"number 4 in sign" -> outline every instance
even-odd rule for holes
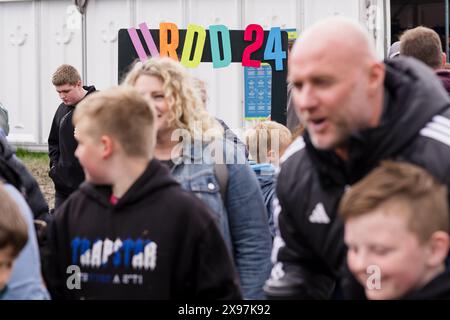
[[[256,35],[254,42],[245,48],[242,58],[242,65],[246,67],[253,67],[257,68],[261,66],[261,61],[257,60],[252,60],[250,57],[251,54],[261,48],[263,44],[264,34],[263,28],[257,24],[249,24],[244,33],[244,41],[253,41],[253,34],[255,31]],[[281,29],[278,27],[273,27],[270,31],[264,52],[264,61],[275,60],[275,69],[278,71],[283,70],[283,59],[286,59],[286,51],[282,51],[282,46]]]
[[[286,59],[286,51],[282,51],[282,46],[281,31],[279,27],[273,27],[270,31],[264,53],[264,60],[275,60],[275,69],[278,71],[283,69],[283,59]]]

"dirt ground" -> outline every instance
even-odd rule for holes
[[[26,166],[37,181],[40,186],[42,192],[48,203],[50,208],[54,208],[54,187],[52,182],[48,175],[49,166],[49,162],[47,154],[40,153],[36,154],[25,152],[18,152],[17,155],[22,161]]]

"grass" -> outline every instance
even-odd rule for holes
[[[33,152],[20,148],[16,149],[16,155],[24,164],[37,181],[51,209],[54,205],[54,187],[52,182],[48,175],[49,167],[49,158],[47,153],[43,152]]]
[[[28,151],[24,149],[20,148],[19,147],[16,151],[16,155],[22,160],[27,159],[25,160],[34,159],[38,160],[47,161],[48,163],[49,159],[48,154],[45,152],[34,152]]]

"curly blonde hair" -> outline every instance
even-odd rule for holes
[[[164,95],[169,107],[169,114],[168,118],[169,126],[174,128],[187,130],[194,138],[194,128],[200,128],[204,139],[209,139],[223,135],[223,129],[219,122],[211,115],[207,111],[201,97],[199,90],[196,85],[194,77],[190,75],[182,65],[174,60],[167,57],[162,58],[152,58],[143,63],[137,62],[125,78],[121,85],[134,86],[138,78],[143,75],[156,77],[162,80],[163,84]]]

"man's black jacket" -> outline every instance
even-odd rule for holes
[[[275,239],[273,257],[278,258],[271,276],[265,287],[266,293],[271,297],[290,298],[325,299],[330,298],[337,280],[341,281],[342,286],[348,297],[352,297],[352,292],[345,290],[351,278],[346,276],[346,249],[343,239],[343,222],[337,215],[337,208],[346,187],[358,181],[385,159],[408,161],[425,168],[439,180],[450,188],[450,99],[436,76],[424,65],[409,58],[399,58],[386,62],[385,97],[383,115],[379,126],[358,132],[352,136],[349,142],[349,162],[344,162],[332,152],[316,150],[311,143],[308,134],[304,134],[304,147],[289,158],[282,166],[278,181],[277,193],[280,206],[279,225],[281,236]]]

